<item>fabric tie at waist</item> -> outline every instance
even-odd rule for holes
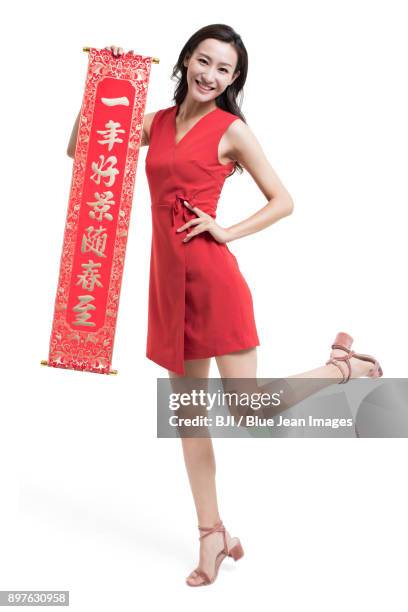
[[[184,202],[188,202],[189,203],[184,197],[177,195],[176,195],[172,208],[172,224],[174,227],[175,223],[176,216],[181,210],[183,217],[184,221],[187,221],[186,211],[187,209],[184,203]]]

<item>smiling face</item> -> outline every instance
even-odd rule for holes
[[[205,40],[201,41],[194,51],[191,57],[185,59],[184,64],[187,68],[187,73],[188,95],[197,102],[207,102],[218,97],[239,75],[239,71],[234,74],[238,59],[238,55],[232,44],[210,38]]]

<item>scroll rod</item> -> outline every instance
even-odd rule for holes
[[[116,375],[118,374],[118,370],[114,369],[108,372],[109,375]],[[46,360],[41,360],[41,365],[46,366],[48,365],[48,361]]]
[[[160,59],[155,57],[152,58],[152,63],[158,64],[160,61]],[[89,52],[90,51],[90,47],[83,47],[83,51],[85,52]]]

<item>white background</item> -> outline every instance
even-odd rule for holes
[[[268,377],[292,375],[324,364],[337,331],[348,331],[355,339],[354,349],[376,355],[387,377],[406,376],[406,257],[407,41],[403,2],[334,1],[216,2],[194,3],[86,2],[54,3],[41,1],[8,3],[2,18],[2,199],[1,250],[2,264],[1,548],[0,589],[68,589],[74,611],[180,609],[208,610],[209,606],[287,611],[406,610],[406,593],[402,587],[406,562],[406,474],[407,444],[405,439],[317,440],[215,440],[220,513],[230,533],[241,538],[246,554],[239,564],[226,560],[214,585],[196,590],[185,586],[184,579],[198,561],[197,521],[182,457],[180,441],[156,439],[155,379],[168,373],[145,357],[148,275],[151,230],[150,202],[144,166],[147,147],[140,150],[112,367],[119,370],[119,376],[103,376],[40,367],[40,360],[47,357],[73,162],[66,154],[71,128],[82,102],[88,59],[81,47],[115,45],[161,59],[152,69],[146,113],[171,105],[174,85],[169,76],[183,45],[193,32],[210,23],[229,23],[242,37],[249,53],[249,71],[242,110],[248,123],[295,202],[293,215],[257,234],[233,242],[230,246],[252,291],[259,334],[258,375]],[[227,180],[218,206],[217,221],[226,227],[248,217],[267,202],[247,172]],[[213,361],[210,375],[219,375]]]

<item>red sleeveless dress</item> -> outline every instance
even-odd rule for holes
[[[223,134],[237,116],[217,107],[205,115],[176,143],[176,116],[178,104],[156,112],[151,123],[149,145],[146,160],[146,172],[151,198],[152,234],[146,357],[158,364],[180,375],[185,375],[184,360],[203,358],[226,354],[259,345],[259,341],[254,316],[251,292],[239,268],[236,257],[229,251],[227,244],[221,244],[207,231],[193,237],[186,243],[182,242],[189,230],[177,233],[176,229],[197,215],[184,205],[185,200],[215,218],[217,205],[225,179],[233,171],[234,162],[222,165],[218,159],[218,145]]]

